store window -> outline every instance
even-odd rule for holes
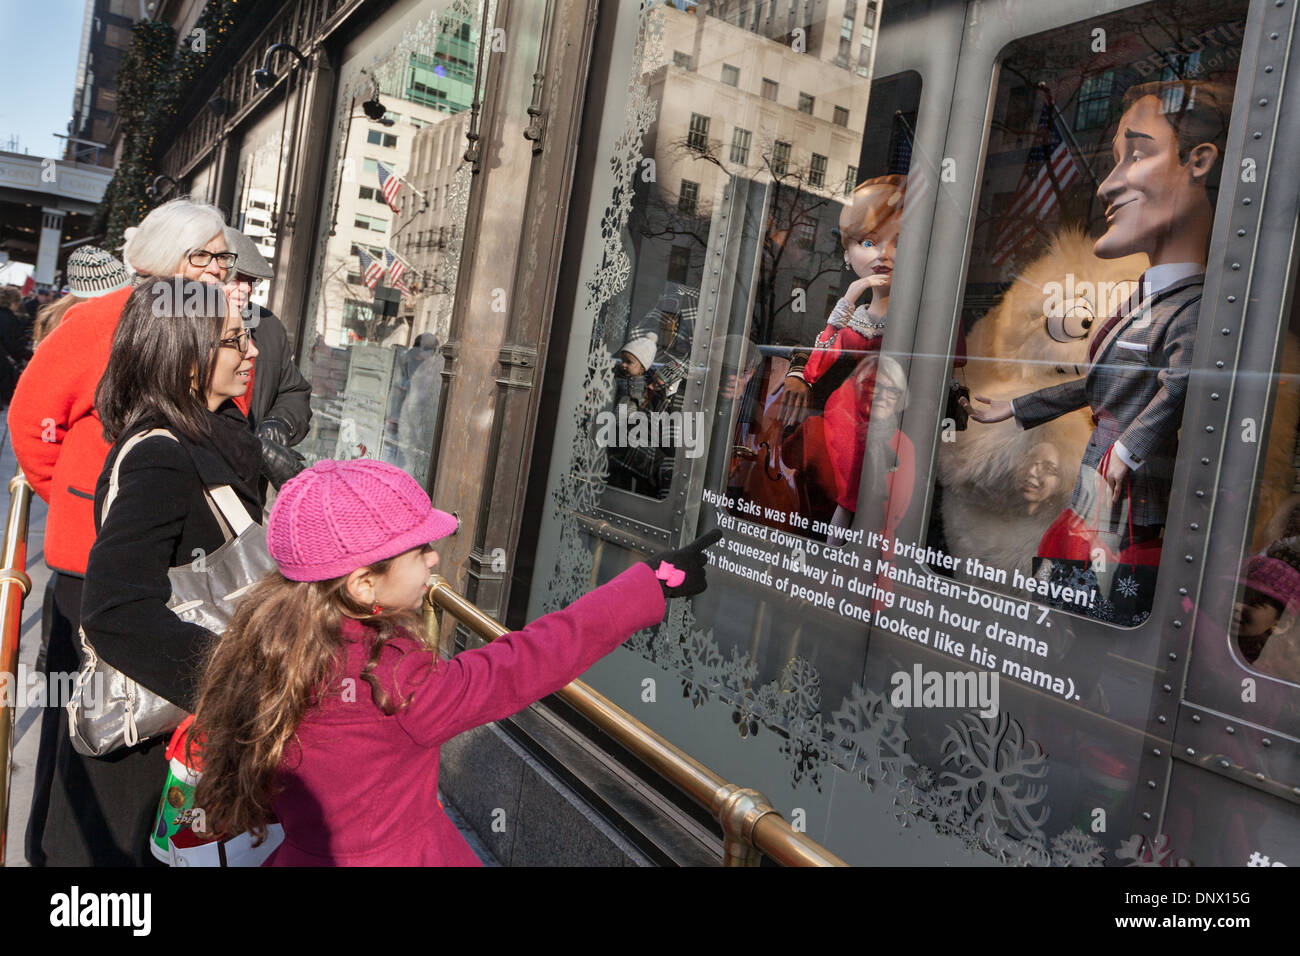
[[[1146,622],[1162,542],[1163,482],[1175,481],[1178,455],[1135,434],[1127,476],[1116,466],[1110,508],[1094,499],[1053,541],[1085,540],[1083,555],[1038,553],[1043,537],[1071,502],[1094,431],[1113,428],[1122,410],[1077,406],[1051,418],[1050,395],[1019,407],[1026,423],[961,421],[963,391],[1001,401],[1086,377],[1089,347],[1129,350],[1105,362],[1139,385],[1178,379],[1179,345],[1136,337],[1158,331],[1160,301],[1195,286],[1197,274],[1134,249],[1135,238],[1161,226],[1153,184],[1125,186],[1151,204],[1136,217],[1103,184],[1170,146],[1165,127],[1185,122],[1200,168],[1164,181],[1179,193],[1180,237],[1208,238],[1216,207],[1209,193],[1240,59],[1246,4],[1179,0],[1131,7],[1011,41],[1001,12],[976,25],[974,5],[954,42],[988,86],[927,77],[926,99],[949,111],[921,112],[922,77],[910,71],[868,82],[835,65],[835,36],[779,72],[780,36],[738,31],[701,12],[620,12],[610,77],[594,77],[629,99],[581,149],[599,187],[582,229],[570,352],[547,478],[555,506],[542,518],[529,613],[558,607],[656,548],[718,525],[727,535],[710,567],[710,590],[594,667],[584,679],[662,733],[730,773],[770,784],[784,810],[818,804],[815,830],[871,859],[880,820],[952,838],[946,861],[982,851],[1005,863],[1113,863],[1142,858],[1143,802],[1168,763],[1147,767],[1154,734],[1171,735],[1178,691],[1161,691],[1170,625]],[[665,48],[714,49],[735,63],[730,41],[761,51],[767,79],[864,112],[855,142],[826,122],[827,141],[812,140],[797,107],[774,107],[763,83],[721,115],[753,133],[754,167],[680,168],[691,110],[717,111],[661,80]],[[959,322],[936,379],[916,380],[910,341],[891,340],[909,318],[933,331],[937,313],[907,317],[904,288],[960,280]],[[915,668],[965,675],[1004,688],[998,706],[891,710],[891,678]],[[940,183],[946,149],[983,158],[961,200]],[[955,201],[958,242],[915,224]],[[684,174],[701,184],[693,221],[677,213],[675,192]],[[1125,98],[1171,68],[1184,93]],[[1290,627],[1281,613],[1258,629],[1273,629],[1246,670],[1264,675],[1264,650]],[[1267,558],[1287,564],[1285,526],[1256,537]],[[812,156],[848,180],[817,189]],[[1010,3],[1006,15],[1044,21],[1041,5]],[[1180,416],[1158,425],[1165,443],[1178,436]],[[658,183],[639,178],[644,159],[656,160]],[[1098,27],[1110,38],[1104,58],[1092,49]],[[900,855],[927,844],[907,831]],[[651,413],[678,430],[649,432]],[[1066,588],[1090,604],[1063,607]],[[1283,434],[1276,457],[1295,451]],[[1201,47],[1199,59],[1169,49]]]
[[[331,202],[323,221],[302,346],[303,372],[313,384],[313,431],[299,448],[309,459],[374,457],[400,466],[427,485],[442,385],[442,346],[449,328],[471,172],[463,160],[467,114],[474,96],[481,3],[406,1],[394,5],[343,50],[329,142],[330,170],[327,187]],[[378,121],[364,105],[376,99],[385,110]]]
[[[1217,29],[1224,11],[1189,2],[1184,10],[1204,31],[1216,69],[1189,67],[1187,74],[1162,80],[1140,45],[1126,44],[1109,55],[1120,64],[1097,75],[1091,50],[1071,47],[1098,25],[1088,23],[1011,44],[1002,60],[962,314],[968,364],[955,372],[955,384],[993,403],[975,402],[976,414],[994,420],[965,422],[964,409],[953,409],[952,438],[939,449],[940,507],[933,509],[932,536],[961,566],[938,572],[1006,594],[1035,595],[1058,608],[1123,627],[1141,625],[1151,610],[1169,507],[1198,311],[1233,95],[1239,35]],[[1193,147],[1205,168],[1187,172],[1185,189],[1158,189],[1145,178],[1153,167],[1175,169]],[[1043,316],[1026,326],[1025,313]]]

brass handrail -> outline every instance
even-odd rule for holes
[[[26,572],[27,534],[32,488],[19,468],[9,483],[10,501],[0,568],[0,680],[7,692],[0,713],[0,773],[4,781],[0,791],[0,866],[4,865],[6,851],[15,710],[21,688],[17,684],[17,678],[22,611],[24,599],[31,589],[31,582]]]
[[[665,779],[711,813],[724,829],[724,866],[757,866],[763,853],[785,866],[848,866],[844,861],[805,835],[794,830],[761,793],[732,784],[672,744],[582,681],[574,681],[557,692],[558,696]],[[435,575],[425,597],[426,639],[436,644],[434,608],[444,609],[481,638],[490,641],[511,632],[453,589],[446,577]]]

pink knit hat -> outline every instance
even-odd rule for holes
[[[297,581],[321,581],[341,577],[354,570],[397,555],[454,533],[459,525],[456,517],[433,508],[429,498],[412,476],[391,464],[365,459],[344,461],[322,460],[282,485],[267,522],[268,549],[286,578]]]

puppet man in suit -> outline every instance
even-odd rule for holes
[[[1178,80],[1137,85],[1128,91],[1113,143],[1114,168],[1097,189],[1106,206],[1106,232],[1095,242],[1094,253],[1104,259],[1145,252],[1150,263],[1133,297],[1093,334],[1086,377],[1003,402],[975,398],[989,407],[967,406],[974,420],[987,423],[1014,417],[1021,428],[1031,428],[1079,408],[1090,407],[1096,426],[1085,451],[1069,507],[1045,533],[1038,554],[1055,562],[1057,577],[1065,560],[1089,562],[1110,598],[1105,615],[1127,625],[1146,617],[1167,511],[1192,354],[1220,169],[1231,108],[1231,90],[1219,85]],[[1138,564],[1146,571],[1140,596],[1136,572]],[[1096,561],[1097,545],[1109,559]]]

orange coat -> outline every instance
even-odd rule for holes
[[[89,552],[95,538],[94,490],[111,446],[103,438],[101,422],[94,407],[95,391],[107,365],[116,328],[131,286],[71,307],[58,327],[41,344],[21,376],[10,405],[8,420],[15,456],[36,493],[49,504],[45,540],[45,561],[50,568],[84,576]]]

